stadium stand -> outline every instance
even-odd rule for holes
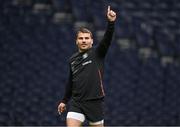
[[[7,125],[42,126],[46,125],[51,126],[65,125],[65,121],[66,113],[59,116],[57,112],[57,106],[63,95],[68,72],[68,66],[67,61],[70,56],[76,49],[74,41],[76,28],[82,25],[88,27],[93,31],[95,43],[101,38],[106,26],[105,12],[108,5],[111,5],[113,9],[117,12],[117,18],[115,35],[106,60],[105,73],[104,77],[106,97],[105,118],[105,126],[120,125],[159,125],[164,126],[169,125],[173,126],[180,125],[180,60],[180,0],[148,0],[144,1],[140,0],[98,0],[94,2],[87,0],[49,0],[2,0],[0,6],[0,100],[0,125],[3,126]]]

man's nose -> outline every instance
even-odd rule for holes
[[[84,38],[82,41],[82,43],[85,43],[86,42]]]

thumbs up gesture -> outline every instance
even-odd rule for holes
[[[110,22],[112,22],[116,20],[116,14],[112,9],[111,11],[110,6],[108,6],[107,13],[107,17]]]

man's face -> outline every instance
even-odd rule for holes
[[[91,48],[93,43],[93,39],[91,37],[90,33],[85,33],[79,32],[76,40],[76,43],[80,52],[83,52]]]

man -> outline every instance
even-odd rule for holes
[[[77,33],[76,44],[78,48],[78,52],[72,55],[69,62],[70,69],[69,80],[66,86],[64,98],[63,98],[58,107],[58,112],[61,113],[65,111],[67,102],[71,99],[72,97],[69,111],[67,115],[67,126],[81,126],[81,124],[85,121],[85,117],[88,120],[90,125],[97,126],[103,126],[104,124],[104,118],[103,103],[104,93],[102,79],[103,77],[104,59],[111,42],[114,30],[114,23],[116,19],[116,14],[112,9],[111,11],[110,6],[108,6],[107,12],[107,16],[108,24],[107,29],[103,38],[96,48],[92,48],[93,43],[93,39],[92,34],[89,30],[85,28],[81,28]]]

